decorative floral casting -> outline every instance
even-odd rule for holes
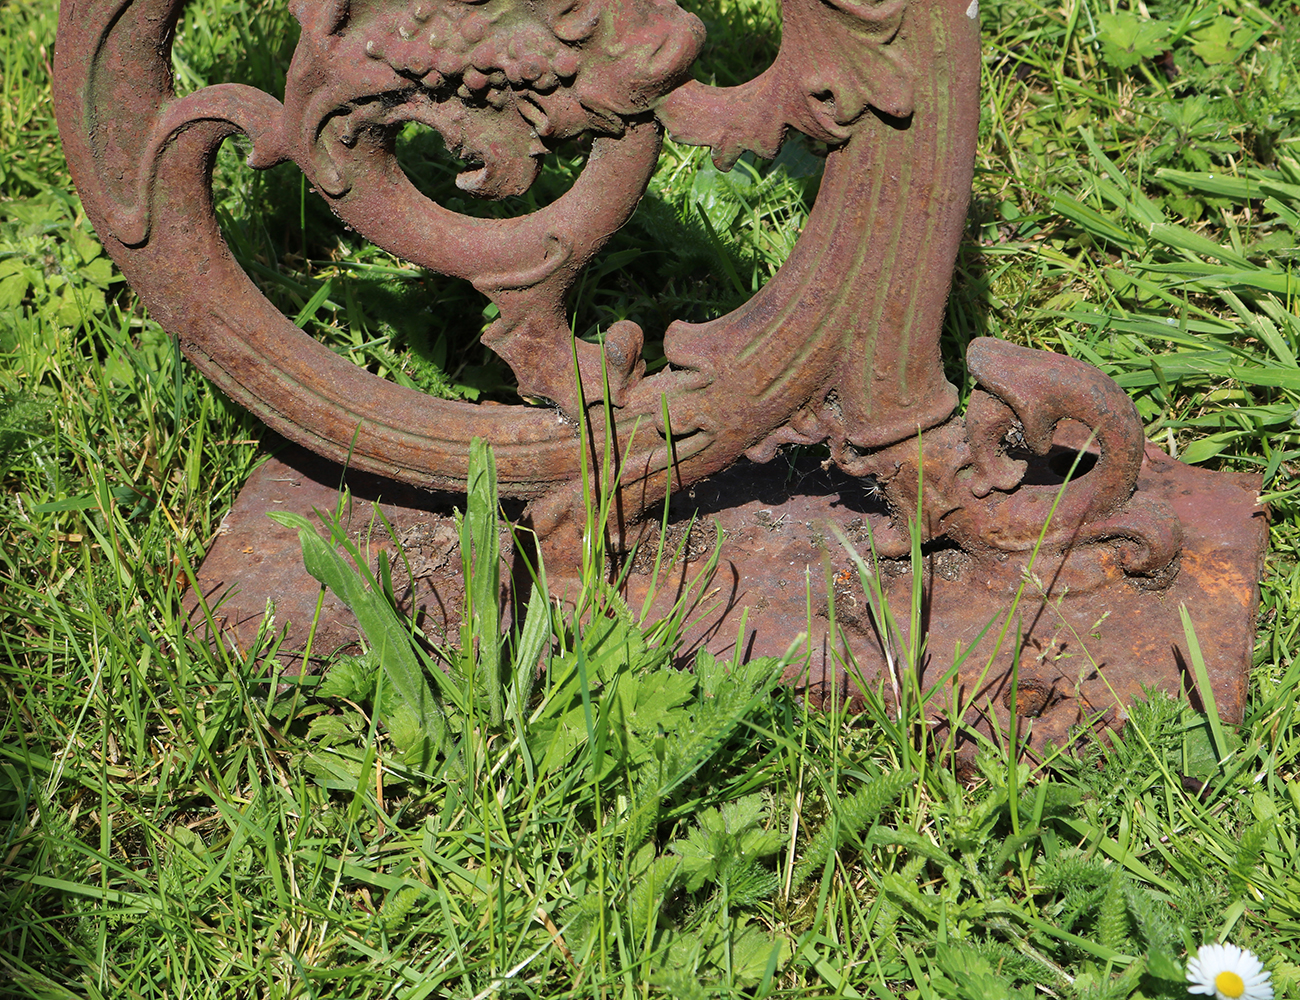
[[[437,129],[453,153],[470,164],[456,181],[461,188],[480,197],[499,198],[523,193],[534,180],[548,146],[584,133],[623,136],[629,119],[647,113],[656,100],[684,80],[705,36],[701,21],[667,0],[536,0],[419,0],[411,5],[339,4],[324,12],[303,2],[294,9],[304,28],[300,81],[330,79],[327,101],[316,86],[310,108],[317,120],[303,123],[318,130],[314,139],[332,138],[351,148],[370,130],[386,131],[402,121],[418,121]],[[322,180],[331,194],[345,191],[347,180],[336,164],[322,162]],[[321,58],[328,60],[329,74],[321,72]]]
[[[892,119],[906,119],[915,107],[914,85],[916,52],[902,36],[910,0],[788,0],[783,5],[783,39],[777,59],[767,71],[743,86],[716,91],[693,82],[676,90],[657,112],[675,139],[712,147],[715,162],[728,169],[745,149],[766,157],[774,156],[789,127],[836,146],[850,139],[855,124],[873,107]]]

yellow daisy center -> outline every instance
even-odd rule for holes
[[[1216,976],[1214,983],[1217,991],[1221,994],[1234,1000],[1243,996],[1245,992],[1245,985],[1243,980],[1237,973],[1230,971],[1223,971]]]

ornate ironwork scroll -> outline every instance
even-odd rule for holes
[[[534,527],[558,547],[576,552],[581,513],[581,448],[616,447],[622,532],[634,529],[640,515],[676,489],[723,470],[742,456],[764,463],[784,444],[826,444],[841,470],[879,482],[894,517],[874,534],[883,556],[905,553],[907,515],[921,508],[925,540],[961,551],[967,576],[999,594],[1022,577],[1032,556],[1078,594],[1113,585],[1156,594],[1178,576],[1183,526],[1165,498],[1137,488],[1145,459],[1143,429],[1130,400],[1100,372],[1077,361],[986,339],[971,344],[968,364],[978,385],[964,418],[953,417],[959,396],[943,375],[938,334],[967,209],[978,120],[979,34],[976,0],[784,0],[782,47],[772,67],[744,86],[719,90],[688,79],[705,34],[699,20],[667,0],[292,0],[302,30],[283,98],[229,83],[175,96],[168,51],[184,0],[63,0],[56,65],[57,107],[66,151],[87,212],[124,275],[201,370],[280,433],[326,456],[419,486],[460,489],[473,436],[493,442],[503,494],[526,498]],[[551,406],[481,407],[429,397],[371,376],[308,337],[275,309],[234,261],[214,217],[209,175],[218,145],[238,132],[251,142],[250,164],[257,169],[292,160],[344,221],[377,245],[428,270],[469,281],[500,308],[484,339],[515,371],[522,396]],[[676,322],[666,331],[667,368],[646,377],[640,327],[623,320],[607,331],[603,349],[571,338],[564,297],[582,269],[633,211],[655,166],[662,133],[711,149],[725,169],[745,150],[772,157],[792,128],[830,146],[817,203],[792,255],[768,284],[737,311],[703,324]],[[498,222],[462,216],[423,196],[395,160],[396,133],[407,121],[430,125],[469,166],[457,185],[492,198],[526,191],[555,143],[585,133],[594,137],[586,168],[568,193],[536,213]],[[1097,465],[1063,488],[1026,479],[1028,462],[1072,434]],[[585,403],[592,434],[580,444],[574,418]],[[1219,704],[1242,702],[1225,689]]]
[[[666,396],[676,448],[675,482],[686,485],[748,454],[761,460],[785,442],[830,441],[838,460],[852,461],[949,418],[958,396],[942,375],[937,337],[968,198],[978,109],[978,27],[973,8],[951,0],[787,4],[781,54],[768,71],[745,87],[719,91],[685,81],[704,34],[701,23],[672,3],[643,0],[529,3],[522,0],[300,3],[292,9],[303,26],[282,102],[250,87],[223,83],[177,99],[172,92],[168,51],[181,0],[68,0],[62,9],[57,102],[69,159],[88,212],[128,279],[201,369],[278,431],[326,455],[415,484],[455,488],[463,483],[468,442],[477,434],[494,442],[503,491],[532,499],[539,529],[554,532],[570,517],[579,465],[573,426],[546,408],[482,408],[427,397],[372,378],[308,338],[270,305],[232,259],[212,213],[207,174],[218,144],[238,131],[249,137],[254,168],[293,160],[347,223],[380,247],[424,267],[470,281],[499,305],[500,317],[483,338],[513,367],[523,396],[552,401],[570,418],[579,405],[563,298],[580,270],[633,210],[655,165],[663,127],[689,142],[709,143],[724,166],[747,148],[771,156],[791,126],[833,145],[817,204],[792,258],[758,295],[736,312],[705,325],[675,324],[667,334],[668,371],[642,378],[640,328],[621,322],[605,337],[615,438],[622,450],[624,511],[631,515],[662,498],[670,459],[660,400]],[[418,193],[395,160],[395,132],[408,120],[428,124],[475,167],[459,175],[460,187],[495,197],[527,188],[549,143],[586,131],[596,136],[586,170],[568,193],[537,213],[502,222],[451,213]],[[598,346],[578,342],[583,395],[589,403],[605,397]]]

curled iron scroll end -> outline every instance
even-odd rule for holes
[[[1142,426],[1131,401],[1119,386],[1091,365],[1066,357],[986,338],[971,343],[967,362],[977,384],[964,417],[856,461],[856,473],[871,472],[883,485],[892,508],[903,517],[917,509],[917,483],[923,484],[923,524],[927,539],[947,539],[987,565],[990,577],[1006,575],[1006,566],[1068,557],[1075,589],[1090,589],[1118,576],[1142,579],[1146,588],[1167,585],[1175,574],[1183,530],[1168,505],[1137,490],[1145,446]]]

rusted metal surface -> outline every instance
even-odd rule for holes
[[[791,259],[750,303],[710,324],[674,324],[667,337],[668,370],[643,378],[638,327],[620,323],[608,336],[613,427],[595,406],[591,441],[612,440],[622,456],[622,507],[628,527],[673,484],[684,485],[725,468],[743,454],[768,458],[782,443],[825,439],[841,449],[887,446],[948,418],[958,399],[939,363],[938,333],[968,197],[978,116],[978,25],[959,0],[896,0],[874,5],[791,4],[780,59],[767,74],[732,92],[680,85],[702,37],[699,22],[670,3],[632,0],[563,4],[429,0],[411,6],[326,3],[295,7],[303,28],[282,101],[247,86],[221,83],[177,99],[171,89],[168,52],[181,0],[66,0],[61,12],[55,99],[69,161],[88,213],[110,252],[151,310],[208,376],[287,437],[338,461],[425,487],[463,487],[469,440],[478,435],[494,443],[503,493],[535,500],[529,515],[542,534],[572,540],[581,492],[571,340],[562,300],[581,268],[631,212],[647,182],[664,126],[690,141],[711,143],[724,163],[748,147],[767,153],[790,126],[833,144],[816,205]],[[309,338],[273,308],[231,258],[212,213],[206,168],[221,141],[241,131],[251,142],[254,168],[292,160],[349,225],[400,257],[472,282],[498,305],[501,316],[484,337],[513,367],[524,395],[552,400],[560,408],[487,408],[436,399],[376,379]],[[536,213],[501,222],[466,218],[431,202],[410,184],[392,155],[395,132],[406,121],[423,121],[442,131],[449,146],[484,160],[461,184],[488,194],[519,190],[549,142],[584,128],[597,137],[586,168],[569,193]],[[592,404],[605,396],[595,347],[578,343],[583,398]],[[676,447],[670,455],[662,416],[665,397]],[[520,38],[538,48],[520,64]]]
[[[286,674],[298,673],[310,637],[310,670],[329,660],[335,653],[361,651],[356,620],[334,593],[324,590],[305,568],[297,529],[283,527],[266,515],[285,510],[319,521],[319,512],[336,517],[367,562],[366,569],[378,579],[380,553],[388,555],[394,594],[401,608],[415,619],[424,635],[435,645],[457,642],[464,596],[458,538],[451,510],[460,497],[435,495],[373,475],[346,470],[295,445],[278,448],[250,477],[220,527],[196,576],[197,590],[188,591],[185,600],[195,629],[207,632],[209,614],[223,644],[241,653],[279,641],[277,655]],[[263,624],[270,612],[269,629]]]
[[[1201,471],[1175,461],[1150,444],[1139,457],[1135,512],[1085,523],[1076,545],[1044,545],[1037,554],[984,554],[946,543],[926,554],[921,626],[927,633],[924,655],[914,667],[921,689],[938,683],[961,653],[967,654],[950,687],[972,709],[967,721],[986,734],[1005,731],[1010,716],[1012,667],[1018,644],[1020,737],[1036,748],[1070,744],[1089,728],[1122,724],[1127,704],[1148,688],[1190,693],[1200,708],[1179,609],[1188,607],[1223,718],[1235,722],[1243,717],[1268,519],[1257,503],[1259,476]],[[890,692],[880,633],[860,593],[843,593],[837,612],[864,679]],[[900,612],[903,647],[912,629],[906,611],[912,583],[906,560],[885,565],[882,575],[892,607]],[[1164,514],[1159,528],[1182,531],[1174,561],[1157,569],[1150,557],[1150,536],[1165,537],[1146,520],[1153,509]],[[839,683],[846,694],[855,696],[854,681],[841,675],[813,680]],[[1067,468],[1074,454],[1063,448],[1051,464]],[[928,714],[939,719],[947,714],[941,699]],[[1041,489],[1055,492],[1049,465]],[[1066,488],[1086,485],[1096,469]]]
[[[891,636],[876,613],[838,533],[870,561],[869,525],[880,523],[883,501],[875,486],[805,463],[778,477],[759,466],[738,466],[674,498],[666,548],[671,555],[680,545],[685,557],[664,562],[657,577],[650,572],[652,559],[639,560],[629,581],[629,599],[634,610],[652,593],[652,616],[665,613],[704,569],[715,540],[715,522],[725,535],[717,571],[692,592],[703,596],[686,632],[682,663],[703,647],[721,657],[781,656],[801,634],[800,655],[785,677],[819,704],[862,704],[864,689],[879,690],[892,711],[895,679],[923,691],[939,686],[926,714],[946,727],[955,702],[967,706],[967,724],[987,736],[1004,733],[1010,720],[1012,663],[1018,658],[1018,738],[1035,751],[1088,739],[1089,730],[1122,723],[1128,703],[1146,688],[1189,692],[1200,707],[1178,608],[1188,606],[1223,718],[1239,722],[1245,707],[1247,670],[1253,648],[1267,518],[1255,502],[1260,480],[1250,475],[1211,473],[1175,462],[1153,445],[1140,458],[1138,492],[1165,505],[1186,533],[1173,581],[1124,574],[1115,555],[1108,584],[1079,587],[1078,580],[1094,578],[1101,560],[1085,546],[1023,562],[983,559],[953,544],[929,547],[923,557],[922,627],[927,641],[920,662],[908,663],[912,579],[910,558],[884,559],[874,565],[901,632]],[[1051,459],[1032,470],[1043,489],[1056,490],[1075,450],[1059,446]],[[887,642],[900,667],[892,674],[884,654]],[[958,734],[958,748],[973,748],[973,733]],[[691,540],[681,545],[692,516],[697,519]],[[947,683],[940,683],[960,655],[963,659]]]
[[[610,542],[626,549],[668,492],[686,490],[746,458],[764,464],[785,444],[826,445],[833,466],[878,488],[882,509],[862,515],[882,556],[907,552],[907,521],[918,512],[937,580],[929,608],[931,635],[965,636],[971,613],[986,620],[1033,573],[1046,582],[1030,638],[1052,647],[1049,608],[1076,631],[1103,617],[1104,678],[1154,657],[1166,687],[1182,629],[1166,619],[1182,599],[1217,622],[1243,599],[1216,672],[1221,708],[1239,714],[1248,655],[1254,572],[1264,542],[1249,482],[1167,467],[1145,449],[1141,424],[1127,396],[1096,368],[990,339],[972,342],[967,361],[977,384],[964,417],[954,416],[959,394],[944,378],[939,337],[949,282],[966,215],[979,113],[978,5],[962,0],[784,0],[782,45],[774,65],[744,86],[718,90],[688,80],[704,36],[701,22],[668,0],[412,0],[328,0],[290,4],[302,28],[282,100],[247,86],[220,83],[177,98],[170,79],[170,42],[184,0],[64,0],[56,56],[56,103],[64,145],[85,206],[106,247],[151,310],[208,376],[281,433],[323,456],[425,489],[463,489],[470,441],[481,436],[494,445],[502,495],[519,498],[555,569],[582,549],[584,468],[619,470]],[[248,138],[255,169],[291,160],[344,221],[381,247],[431,271],[469,281],[497,305],[500,316],[482,338],[515,370],[521,395],[544,406],[483,407],[432,398],[371,376],[310,338],[276,310],[232,259],[211,208],[210,167],[218,145],[237,132]],[[640,327],[623,320],[607,331],[604,350],[571,338],[564,298],[584,266],[633,211],[654,168],[662,134],[710,148],[724,169],[746,150],[771,157],[792,128],[830,147],[816,204],[790,258],[761,291],[736,311],[703,324],[672,323],[665,336],[666,368],[646,376]],[[594,138],[586,167],[567,194],[527,216],[485,221],[447,211],[414,188],[394,158],[396,133],[407,121],[429,125],[468,163],[457,183],[471,193],[494,198],[526,191],[555,143],[584,133]],[[1209,526],[1181,484],[1236,512],[1236,525]],[[1228,534],[1237,548],[1228,589],[1207,582]],[[1059,459],[1088,451],[1087,471],[1060,490]],[[1050,704],[1101,703],[1081,679]],[[589,436],[579,439],[577,418],[585,405]],[[1044,720],[1036,732],[1065,732]]]

